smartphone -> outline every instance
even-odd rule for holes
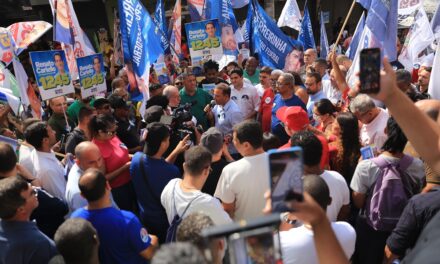
[[[361,84],[360,93],[378,93],[380,89],[380,68],[381,54],[379,48],[371,48],[367,49],[363,49],[360,54],[360,80]]]
[[[287,207],[286,202],[294,200],[303,201],[303,171],[302,149],[299,147],[293,147],[285,150],[270,150],[268,153],[269,158],[270,180],[272,207],[272,212],[286,212],[292,210]]]
[[[374,152],[372,147],[371,146],[367,146],[365,147],[364,147],[360,149],[361,155],[363,160],[367,160],[368,159],[374,158]]]

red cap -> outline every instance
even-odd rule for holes
[[[276,113],[277,118],[282,122],[290,129],[294,131],[299,131],[303,130],[306,126],[310,124],[307,112],[300,107],[298,106],[286,107],[288,106],[284,106],[280,108],[279,108],[277,112]]]

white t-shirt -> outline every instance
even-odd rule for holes
[[[361,128],[360,136],[362,145],[366,146],[369,145],[373,145],[379,151],[387,139],[387,136],[384,131],[389,117],[388,113],[383,109],[379,108],[380,112],[373,121],[368,124],[363,124]]]
[[[81,196],[81,192],[78,184],[80,176],[83,174],[83,171],[79,168],[77,164],[75,163],[71,169],[69,173],[66,188],[65,198],[71,212],[72,212],[79,208],[83,207],[87,205],[87,200]]]
[[[214,196],[219,198],[222,202],[230,204],[235,202],[235,206],[234,221],[245,219],[246,220],[258,217],[263,216],[262,211],[265,205],[264,193],[270,189],[269,166],[268,157],[267,153],[263,153],[256,155],[243,158],[227,165],[223,170],[218,182]]]
[[[201,192],[202,191],[185,192],[180,188],[181,179],[172,179],[165,187],[161,195],[161,205],[165,208],[168,220],[170,225],[176,213],[176,209],[178,215],[182,217],[184,211],[189,202],[193,200],[183,217],[184,218],[194,212],[202,213],[209,216],[213,221],[215,225],[220,225],[233,222],[232,221],[229,216],[224,210],[220,202],[212,196]],[[174,200],[173,197],[173,191],[174,193]]]
[[[64,201],[65,201],[66,181],[64,175],[64,168],[58,160],[53,152],[47,153],[38,151],[34,149],[31,154],[31,159],[34,166],[36,178],[40,179],[41,185],[42,188],[52,195]]]
[[[333,86],[330,80],[322,80],[322,90],[326,96],[333,104],[337,104],[341,99],[342,98],[342,94],[338,88]]]
[[[300,227],[280,232],[280,239],[283,257],[283,263],[286,264],[320,264],[319,263],[313,238],[313,231],[301,225]],[[355,247],[356,235],[354,228],[349,224],[345,222],[334,222],[330,224],[348,260],[352,255]]]
[[[260,83],[256,85],[255,86],[256,90],[257,88],[257,92],[261,99],[261,97],[262,97],[265,90],[261,83]]]
[[[31,159],[31,154],[34,148],[33,147],[22,144],[19,148],[19,164],[23,166],[26,169],[34,176],[35,176],[34,166]]]
[[[255,87],[246,83],[244,83],[242,88],[239,90],[235,89],[233,85],[231,85],[231,98],[239,107],[242,112],[244,117],[246,118],[250,113],[254,111],[258,112],[260,104],[260,97]]]
[[[325,170],[323,174],[320,175],[323,180],[325,181],[329,188],[330,196],[332,200],[331,204],[327,208],[326,212],[330,222],[335,222],[340,210],[343,205],[348,205],[350,202],[350,192],[346,182],[342,175],[335,171]]]

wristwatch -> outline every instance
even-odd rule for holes
[[[284,213],[282,217],[283,221],[291,225],[292,225],[296,224],[297,220],[293,220],[289,219],[289,213],[287,212],[285,213]]]

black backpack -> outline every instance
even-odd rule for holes
[[[177,210],[175,204],[175,189],[177,182],[177,180],[173,188],[173,198],[174,210],[176,213],[168,229],[167,230],[166,239],[166,243],[169,243],[176,242],[177,233],[177,229],[180,224],[181,223],[186,212],[194,200],[196,200],[201,194],[198,195],[188,203],[183,212],[181,216],[178,215]]]

